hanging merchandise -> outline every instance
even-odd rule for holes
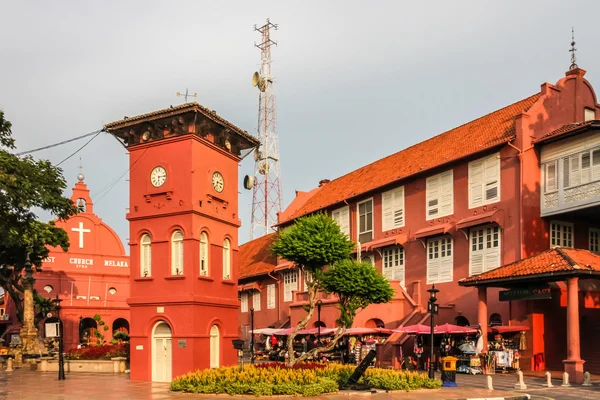
[[[521,331],[520,340],[519,350],[523,351],[526,350],[526,333],[525,331]]]
[[[414,353],[416,357],[420,358],[423,352],[423,342],[421,336],[417,336],[415,340],[414,341]]]

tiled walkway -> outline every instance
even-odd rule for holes
[[[78,373],[68,374],[66,381],[57,381],[57,373],[45,373],[21,369],[8,373],[0,370],[0,399],[31,400],[81,400],[85,399],[96,400],[135,400],[200,399],[205,400],[234,398],[227,396],[205,396],[170,392],[168,384],[131,381],[126,374],[96,374]],[[493,379],[495,391],[491,392],[486,389],[486,380],[484,376],[457,375],[458,388],[445,388],[438,390],[423,390],[412,392],[379,393],[375,394],[365,393],[346,393],[320,397],[321,399],[336,400],[367,396],[372,400],[394,399],[421,400],[497,397],[512,396],[527,393],[531,394],[533,399],[600,399],[600,386],[596,385],[592,388],[584,388],[580,386],[569,388],[562,388],[559,381],[553,382],[557,387],[550,389],[543,387],[543,379],[526,376],[525,381],[529,390],[518,392],[513,389],[516,379],[516,375],[494,375]],[[278,400],[283,400],[283,397],[277,397]]]

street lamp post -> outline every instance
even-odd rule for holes
[[[317,326],[317,331],[318,343],[320,346],[321,340],[321,335],[320,337],[321,327],[321,314],[322,300],[319,299],[316,304],[317,306],[318,319]]]
[[[255,339],[254,332],[254,308],[251,308],[250,312],[251,314],[251,344],[250,348],[251,352],[251,364],[254,364],[254,337]]]
[[[58,298],[58,295],[56,295],[56,298],[52,300],[54,307],[56,311],[59,325],[59,351],[58,374],[58,380],[65,380],[64,364],[63,351],[63,329],[62,322],[60,318],[60,308],[61,308],[60,304],[63,300]]]
[[[438,306],[439,305],[435,304],[437,300],[435,295],[440,291],[434,287],[436,286],[434,284],[431,289],[426,291],[431,294],[428,303],[428,310],[430,314],[430,353],[429,374],[429,378],[432,379],[435,377],[434,368],[434,364],[433,360],[434,356],[434,316],[438,314]]]

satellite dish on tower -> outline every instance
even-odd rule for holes
[[[252,77],[252,84],[254,87],[258,87],[261,92],[265,92],[266,88],[266,84],[267,80],[263,77],[261,77],[259,73],[255,72]]]
[[[253,188],[255,179],[254,176],[245,175],[243,184],[245,189],[249,190]]]
[[[260,76],[258,72],[255,72],[252,77],[252,86],[256,87],[259,84],[260,80]]]

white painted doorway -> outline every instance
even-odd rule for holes
[[[152,337],[152,381],[157,382],[171,382],[172,378],[172,331],[169,325],[165,321],[160,321],[154,326]]]
[[[212,325],[210,332],[210,368],[219,368],[220,364],[220,334],[219,329],[217,325]]]

